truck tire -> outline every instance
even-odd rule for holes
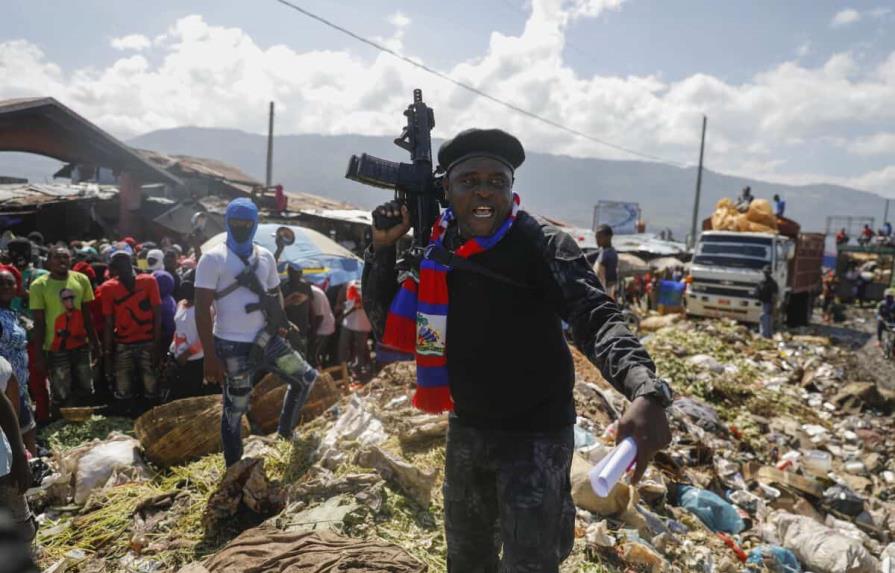
[[[810,293],[797,293],[789,296],[786,308],[787,324],[788,327],[797,327],[809,325],[812,311],[812,304],[813,300]]]

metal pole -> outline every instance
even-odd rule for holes
[[[704,148],[707,120],[707,116],[703,116],[702,132],[699,159],[699,163],[697,176],[696,189],[692,218],[690,239],[689,243],[691,248],[695,245],[697,234],[699,208],[701,191],[701,187],[703,167]]]
[[[274,108],[274,102],[271,100],[269,110],[269,127],[267,153],[266,176],[266,190],[272,187],[272,167],[273,145]]]
[[[885,224],[888,220],[889,206],[890,200],[887,198],[885,201],[884,220],[883,224]]]

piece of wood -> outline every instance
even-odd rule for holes
[[[818,481],[790,472],[785,472],[769,466],[761,466],[754,475],[754,478],[760,481],[779,484],[787,486],[800,492],[820,499],[823,495],[824,488]]]

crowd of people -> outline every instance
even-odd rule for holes
[[[22,237],[6,232],[0,239],[0,429],[0,477],[0,502],[12,511],[19,530],[29,539],[35,534],[33,520],[23,494],[31,486],[28,459],[41,454],[36,438],[37,427],[63,417],[69,407],[108,407],[108,413],[134,417],[165,401],[223,392],[225,404],[233,402],[224,379],[208,375],[206,364],[208,341],[203,344],[199,299],[213,272],[215,251],[202,256],[199,237],[191,237],[187,246],[163,237],[158,243],[127,237],[116,240],[48,242],[37,232]],[[292,351],[312,371],[344,362],[360,377],[372,373],[369,341],[372,328],[364,310],[359,280],[335,286],[311,284],[296,261],[279,261],[283,248],[271,257],[269,284],[275,287],[288,320],[275,338],[283,341],[282,356]],[[207,318],[215,323],[213,357],[227,356],[217,339],[226,318],[238,324],[239,331],[248,333],[244,295],[206,304]],[[288,380],[290,368],[278,363],[254,369],[249,385],[271,370]],[[241,455],[241,445],[227,440],[226,423],[221,425],[230,464]],[[305,384],[302,392],[290,401],[296,413],[305,402],[310,384]],[[280,433],[290,435],[295,421],[293,412]]]
[[[197,330],[195,299],[196,268],[201,254],[200,245],[182,246],[164,237],[159,243],[126,237],[118,241],[79,241],[46,244],[38,232],[25,237],[6,237],[0,256],[0,354],[12,365],[19,394],[15,404],[22,418],[21,431],[30,450],[35,454],[34,425],[59,418],[64,407],[108,405],[114,414],[134,416],[163,401],[220,392],[220,388],[203,380],[203,346]],[[275,270],[286,275],[280,286],[290,324],[286,339],[315,366],[326,367],[346,360],[358,371],[370,370],[369,336],[371,328],[363,309],[359,281],[325,289],[308,281],[299,265],[293,262],[277,261]]]
[[[895,246],[895,236],[893,236],[893,228],[891,222],[885,221],[882,226],[875,233],[869,223],[865,224],[857,236],[856,241],[859,246],[875,245],[882,246]],[[843,226],[837,233],[835,237],[836,246],[846,245],[850,243],[851,237]]]

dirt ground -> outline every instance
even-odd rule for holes
[[[869,307],[863,308],[850,307],[846,312],[846,321],[829,325],[823,324],[820,319],[820,315],[816,313],[812,324],[809,328],[810,332],[829,337],[837,344],[851,348],[855,353],[849,378],[863,381],[876,382],[878,386],[890,390],[895,390],[895,361],[887,360],[876,342],[876,326],[875,311]]]

